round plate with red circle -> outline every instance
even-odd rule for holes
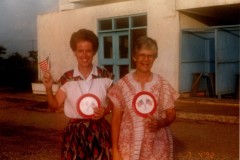
[[[83,95],[78,99],[77,104],[77,111],[79,114],[81,116],[85,118],[89,118],[93,116],[94,114],[94,110],[92,109],[96,108],[100,108],[100,100],[96,95],[92,94],[85,94]]]
[[[156,110],[156,101],[153,95],[149,92],[145,91],[142,91],[138,93],[134,96],[132,104],[133,104],[133,109],[138,115],[143,117],[147,117],[148,114],[153,114]]]

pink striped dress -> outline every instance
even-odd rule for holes
[[[123,113],[119,136],[119,150],[124,160],[168,160],[173,159],[173,148],[172,137],[170,131],[168,127],[159,129],[156,133],[150,132],[144,127],[145,119],[134,112],[132,105],[133,98],[137,93],[141,91],[141,84],[137,82],[133,79],[133,73],[129,73],[124,77],[117,82],[110,90],[108,95],[114,104],[114,107],[119,107],[122,109]],[[147,91],[153,94],[157,102],[157,111],[152,115],[156,118],[164,118],[166,109],[174,108],[174,101],[178,98],[178,93],[173,89],[171,85],[158,74],[153,74],[153,78],[151,82],[145,83],[144,91]]]

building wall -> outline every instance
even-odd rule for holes
[[[235,4],[240,3],[240,1],[238,0],[176,0],[176,9],[179,10],[186,9],[197,8],[206,7],[215,6],[224,5]]]
[[[73,68],[77,63],[69,46],[69,42],[71,34],[81,28],[87,28],[97,33],[97,19],[131,15],[143,13],[147,13],[148,21],[147,35],[157,40],[159,48],[159,55],[153,66],[152,71],[162,75],[173,85],[175,89],[179,90],[179,71],[180,37],[180,30],[187,28],[199,28],[204,27],[207,25],[200,22],[177,11],[194,8],[199,8],[203,7],[224,5],[240,3],[240,0],[132,0],[116,3],[87,7],[42,15],[38,15],[38,42],[39,62],[50,55],[51,69],[54,79],[57,80],[66,71]],[[97,54],[94,59],[94,63],[97,64],[98,60]],[[39,74],[39,80],[41,77],[41,71]]]
[[[81,28],[87,28],[97,33],[97,20],[101,18],[105,18],[129,15],[144,13],[147,13],[148,21],[148,26],[147,35],[157,40],[159,48],[159,55],[153,66],[152,71],[160,74],[170,81],[174,88],[178,89],[179,53],[179,17],[175,7],[175,0],[132,0],[134,1],[129,1],[104,5],[83,8],[61,12],[47,14],[38,16],[38,42],[39,62],[50,55],[51,71],[55,80],[57,80],[65,71],[74,67],[77,63],[69,46],[69,42],[71,34]],[[94,63],[97,64],[97,56],[95,56]],[[39,72],[39,79],[42,76]]]
[[[85,7],[85,5],[81,4],[73,3],[69,3],[69,0],[59,0],[59,11],[63,11],[75,9]]]
[[[176,10],[179,11],[190,9],[195,9],[207,7],[213,7],[227,5],[236,4],[240,4],[240,0],[176,0]],[[179,14],[179,23],[180,29],[187,29],[192,28],[190,29],[197,28],[206,28],[207,26],[206,24],[191,17],[181,13],[180,11]]]

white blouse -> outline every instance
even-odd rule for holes
[[[113,81],[110,77],[105,76],[101,76],[99,73],[99,69],[95,66],[93,66],[93,68],[87,79],[84,79],[81,73],[79,72],[77,67],[73,70],[73,74],[60,88],[62,91],[66,93],[66,97],[64,105],[64,112],[67,117],[72,118],[79,118],[79,119],[83,118],[77,111],[77,103],[80,97],[85,94],[93,94],[98,97],[100,101],[101,107],[107,107],[107,100],[106,102],[107,96],[107,91],[108,89],[111,85]],[[68,76],[65,75],[66,79]],[[100,72],[102,71],[100,68]],[[80,78],[75,78],[78,77]]]

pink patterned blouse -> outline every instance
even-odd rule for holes
[[[173,151],[172,137],[170,131],[168,127],[159,129],[156,133],[150,132],[144,127],[144,123],[145,119],[134,112],[132,104],[133,98],[137,93],[142,91],[141,88],[141,84],[137,82],[133,79],[133,73],[129,73],[115,84],[110,90],[108,94],[109,98],[113,101],[114,107],[119,107],[122,109],[123,113],[119,136],[119,150],[124,160],[168,160],[173,159]],[[174,108],[174,101],[178,98],[178,94],[169,83],[165,80],[158,74],[153,74],[153,78],[151,82],[145,83],[144,91],[150,92],[155,98],[157,102],[157,111],[152,115],[157,119],[166,117],[165,110],[167,109]]]

